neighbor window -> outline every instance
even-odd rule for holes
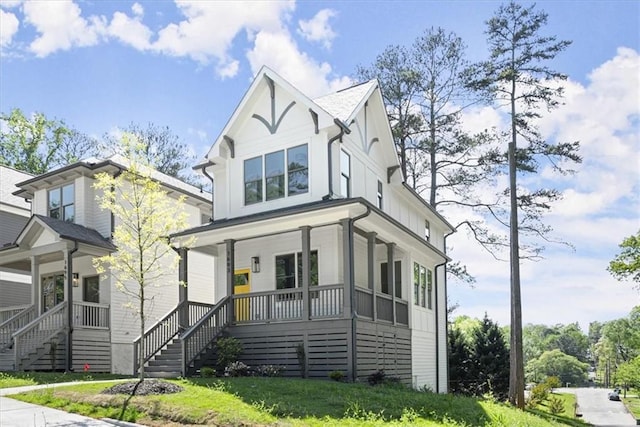
[[[290,254],[276,256],[276,289],[288,289],[302,286],[302,252]],[[316,286],[319,284],[318,277],[318,253],[317,250],[310,252],[310,286]]]
[[[414,281],[414,304],[419,306],[420,304],[420,266],[418,263],[414,263],[414,271],[413,275]]]
[[[74,184],[69,184],[69,185],[49,190],[48,195],[48,216],[70,222],[74,222],[75,218],[74,198]]]
[[[99,276],[92,276],[90,277],[85,277],[83,280],[83,300],[87,302],[99,303]]]
[[[431,270],[427,270],[427,306],[428,310],[433,308],[432,299],[432,295],[433,281],[432,272]]]
[[[60,303],[64,301],[64,293],[65,277],[63,273],[53,275],[43,276],[41,280],[42,303],[43,311],[45,312],[51,309]]]
[[[287,197],[308,192],[309,187],[308,170],[308,146],[304,144],[286,150],[287,161],[285,170],[285,151],[281,150],[245,160],[244,167],[245,205],[278,199],[285,197],[285,188]],[[263,195],[263,185],[265,190]]]
[[[398,299],[402,297],[402,280],[401,261],[399,260],[394,262],[394,275],[395,295]],[[381,276],[381,292],[390,295],[391,291],[388,280],[388,265],[386,262],[381,264],[381,268],[380,272]]]
[[[383,186],[382,182],[378,180],[377,185],[377,206],[379,209],[383,209]]]
[[[341,174],[340,181],[340,185],[341,195],[345,197],[350,197],[351,194],[350,189],[350,178],[351,174],[350,159],[350,155],[343,150],[341,150],[340,159],[340,170]]]

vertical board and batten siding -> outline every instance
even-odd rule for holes
[[[349,372],[351,361],[349,352],[350,328],[351,321],[345,318],[336,320],[323,320],[303,322],[286,322],[261,325],[251,325],[237,326],[229,328],[229,334],[237,339],[242,343],[243,351],[238,359],[252,367],[263,365],[279,365],[284,366],[283,376],[292,377],[301,377],[296,348],[300,343],[304,343],[307,360],[307,370],[309,378],[327,379],[329,372],[336,370],[344,372]]]
[[[399,378],[404,384],[411,384],[412,374],[412,338],[410,330],[406,328],[363,320],[358,320],[356,328],[358,380],[365,382],[367,377],[380,369],[384,369],[386,376]]]
[[[438,351],[439,363],[439,392],[448,393],[448,344],[447,335],[448,331],[447,324],[447,303],[445,291],[446,287],[445,271],[444,268],[439,268],[437,272],[437,276],[438,296],[437,300],[438,308],[438,320],[439,318],[438,331],[439,347]]]

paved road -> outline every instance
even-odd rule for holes
[[[576,394],[577,401],[579,406],[579,412],[583,414],[583,419],[587,422],[598,427],[619,427],[636,426],[636,420],[626,410],[622,402],[618,401],[609,401],[607,395],[612,390],[599,388],[565,388],[556,390],[559,392]]]

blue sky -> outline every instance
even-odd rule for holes
[[[168,126],[201,157],[221,130],[255,74],[265,63],[312,97],[350,85],[357,65],[369,65],[388,44],[409,45],[425,29],[434,25],[457,33],[466,42],[469,61],[481,60],[486,54],[484,23],[501,3],[493,1],[306,1],[302,2],[142,1],[0,1],[0,111],[5,113],[16,107],[28,114],[37,111],[62,120],[78,130],[98,137],[132,123]],[[540,1],[537,6],[550,14],[546,31],[574,43],[550,65],[568,75],[566,105],[541,119],[540,126],[548,137],[582,141],[584,162],[575,176],[557,178],[544,172],[539,181],[563,189],[566,198],[547,217],[557,236],[574,244],[575,250],[550,244],[543,261],[523,263],[523,309],[525,322],[553,324],[579,321],[584,328],[590,320],[608,320],[624,316],[640,302],[638,292],[610,278],[605,269],[622,238],[640,229],[639,176],[640,164],[639,97],[640,1]],[[450,300],[461,304],[456,313],[480,317],[486,312],[501,324],[509,324],[508,264],[495,261],[472,245],[463,232],[450,237],[452,256],[467,264],[478,280],[474,288],[451,283]],[[504,115],[489,108],[476,108],[464,116],[469,129],[504,124]],[[446,212],[454,224],[462,213]]]

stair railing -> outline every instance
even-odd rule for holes
[[[13,333],[25,326],[35,319],[36,315],[36,309],[34,305],[26,306],[15,314],[0,324],[0,352],[1,352],[10,347],[13,343],[12,337]]]
[[[182,343],[182,376],[186,376],[189,368],[196,358],[216,340],[219,335],[230,322],[229,316],[230,314],[229,308],[232,297],[228,296],[221,300],[197,322],[180,336]]]
[[[65,300],[32,321],[14,333],[12,336],[14,343],[15,365],[16,369],[23,369],[26,367],[20,365],[22,359],[26,357],[29,353],[35,352],[47,342],[65,330],[67,319],[67,310],[68,304]]]

